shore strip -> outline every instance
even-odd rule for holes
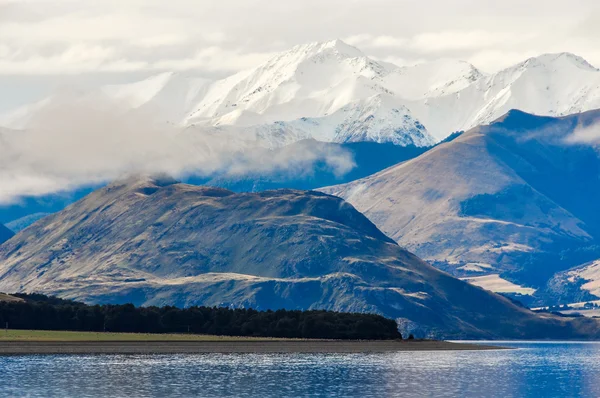
[[[296,340],[282,341],[138,341],[110,341],[68,342],[0,341],[0,355],[68,354],[72,355],[101,354],[185,354],[220,353],[230,354],[243,353],[377,353],[411,351],[452,351],[506,349],[502,347],[465,343],[454,343],[442,341],[356,341]]]

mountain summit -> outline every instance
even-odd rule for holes
[[[446,59],[409,66],[398,66],[373,59],[358,49],[339,40],[299,45],[275,55],[260,65],[216,81],[199,78],[192,73],[163,73],[139,82],[103,87],[100,91],[134,112],[140,109],[162,115],[172,124],[194,129],[197,134],[230,131],[245,139],[257,140],[266,147],[278,147],[308,138],[337,143],[365,141],[383,142],[405,145],[429,146],[455,132],[490,123],[513,108],[543,116],[561,116],[600,108],[600,71],[582,58],[570,53],[546,54],[526,60],[489,76],[467,62]],[[0,118],[13,127],[22,127],[29,114],[47,104],[48,100],[22,108]],[[385,105],[375,106],[372,98],[385,98]],[[384,120],[386,124],[372,123],[374,119]]]
[[[470,130],[452,141],[438,146],[420,156],[363,179],[322,190],[345,199],[370,218],[382,231],[419,256],[460,277],[488,277],[476,281],[489,288],[505,287],[516,292],[532,292],[514,285],[541,288],[554,273],[590,260],[599,255],[597,243],[600,239],[600,219],[596,207],[600,200],[599,176],[600,156],[592,145],[572,141],[578,129],[600,123],[600,110],[561,118],[541,117],[518,111],[512,111],[491,124]]]

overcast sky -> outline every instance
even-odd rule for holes
[[[370,56],[402,65],[441,58],[455,58],[469,61],[484,71],[492,72],[541,53],[569,51],[582,56],[596,66],[600,66],[600,7],[595,0],[504,0],[500,2],[487,0],[172,0],[0,0],[0,112],[40,99],[60,86],[83,87],[137,80],[165,70],[185,71],[213,79],[255,66],[275,53],[302,43],[340,38],[358,47]],[[223,163],[228,164],[235,140],[224,140],[226,145],[209,143],[208,148],[216,147],[205,154],[206,141],[199,146],[189,138],[175,142],[163,131],[157,131],[151,115],[124,116],[113,104],[75,108],[70,104],[58,104],[53,108],[41,113],[27,131],[16,134],[0,131],[0,203],[28,194],[44,194],[86,182],[112,179],[124,170],[140,172],[203,170]],[[338,170],[349,166],[345,155],[307,153],[294,160],[303,165],[325,156]],[[278,163],[242,164],[245,169],[279,167]],[[586,131],[579,139],[590,140]]]
[[[192,70],[205,76],[220,76],[256,65],[276,52],[301,43],[342,38],[370,55],[400,64],[407,64],[444,57],[466,59],[485,71],[491,72],[540,53],[569,51],[582,56],[594,65],[600,65],[600,7],[597,0],[505,0],[501,1],[473,0],[211,0],[0,0],[0,75],[1,83],[17,85],[28,82],[39,88],[75,76],[89,81],[129,79],[133,76],[143,76],[163,70]],[[6,77],[22,76],[9,81]]]

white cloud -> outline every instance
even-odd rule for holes
[[[313,162],[324,161],[335,173],[344,174],[354,166],[351,154],[342,150],[325,147],[295,146],[279,152],[267,153],[253,141],[246,141],[238,133],[206,133],[198,130],[183,132],[173,126],[162,123],[159,115],[144,111],[131,111],[129,107],[97,94],[90,94],[85,96],[66,94],[51,101],[34,113],[25,130],[0,130],[0,204],[14,201],[25,195],[40,195],[111,180],[128,173],[166,173],[176,176],[191,174],[207,174],[226,171],[233,174],[273,170],[298,174],[310,169]]]
[[[499,46],[503,47],[521,41],[536,40],[536,34],[532,32],[527,34],[507,31],[503,31],[497,32],[481,30],[448,30],[450,31],[430,32],[422,33],[415,36],[410,43],[410,47],[414,50],[423,53],[442,53],[460,50],[475,50],[496,48]]]
[[[272,53],[254,53],[242,52],[238,50],[225,50],[216,46],[212,46],[200,50],[193,56],[189,58],[179,59],[172,59],[159,61],[150,65],[152,69],[163,70],[188,70],[201,69],[209,71],[238,71],[241,69],[251,68],[260,64],[273,55]]]
[[[307,1],[231,0],[213,1],[173,0],[166,2],[159,0],[29,0],[0,2],[0,49],[23,52],[19,57],[6,60],[0,74],[14,74],[23,66],[24,73],[57,74],[60,68],[45,70],[39,61],[48,58],[51,64],[76,45],[82,48],[110,48],[114,57],[99,65],[99,71],[133,70],[133,65],[140,70],[151,70],[159,65],[171,64],[197,66],[202,73],[204,64],[208,65],[207,73],[217,72],[217,62],[196,59],[207,57],[202,53],[216,47],[224,56],[225,71],[244,69],[253,60],[300,43],[341,37],[378,58],[416,59],[457,58],[477,61],[488,70],[504,54],[574,51],[594,64],[600,65],[600,53],[597,48],[599,6],[595,0],[574,0],[568,3],[560,0],[531,0],[526,3],[516,0],[505,0],[501,4],[468,0],[415,2],[406,0]],[[93,63],[74,60],[72,66],[64,68],[70,73],[77,71],[88,74]],[[24,62],[25,55],[33,61],[27,66]]]
[[[91,88],[101,75],[102,84],[139,80],[162,70],[193,70],[196,75],[210,77],[221,76],[259,64],[275,52],[303,43],[340,37],[378,59],[399,64],[410,64],[442,58],[455,58],[469,61],[486,71],[492,72],[541,53],[570,51],[582,56],[596,66],[600,66],[600,51],[598,44],[600,9],[596,0],[506,0],[499,2],[464,0],[434,0],[423,2],[407,0],[280,0],[204,0],[0,0],[0,88],[3,111],[28,102],[26,96],[32,92],[30,102],[38,100],[56,87],[54,82],[71,78]],[[43,193],[91,179],[108,179],[126,170],[152,171],[152,166],[164,171],[184,172],[189,169],[209,170],[223,161],[231,165],[231,152],[243,145],[232,138],[223,143],[204,134],[199,141],[178,141],[168,137],[180,135],[154,122],[156,115],[124,114],[117,105],[96,98],[84,104],[57,106],[40,114],[26,133],[0,133],[0,201],[20,193]],[[340,154],[304,153],[299,156],[300,163],[324,156],[332,160],[332,167],[345,170],[347,158]],[[289,165],[286,159],[269,159],[265,166],[262,159],[247,158],[234,164],[240,167],[280,167]],[[590,139],[586,133],[576,139]]]
[[[348,43],[357,47],[370,48],[405,48],[409,45],[409,40],[399,37],[395,37],[387,35],[375,36],[367,34],[351,35],[343,40]]]
[[[600,121],[589,126],[579,128],[575,130],[573,134],[567,137],[566,142],[572,144],[583,144],[600,145]]]

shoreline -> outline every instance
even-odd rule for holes
[[[127,355],[176,354],[204,354],[211,353],[234,354],[252,354],[301,353],[376,353],[422,351],[472,351],[508,349],[504,347],[466,343],[457,343],[427,340],[423,341],[359,341],[327,340],[283,340],[281,341],[101,341],[85,341],[69,342],[47,341],[0,341],[0,355],[60,355],[110,354]]]

